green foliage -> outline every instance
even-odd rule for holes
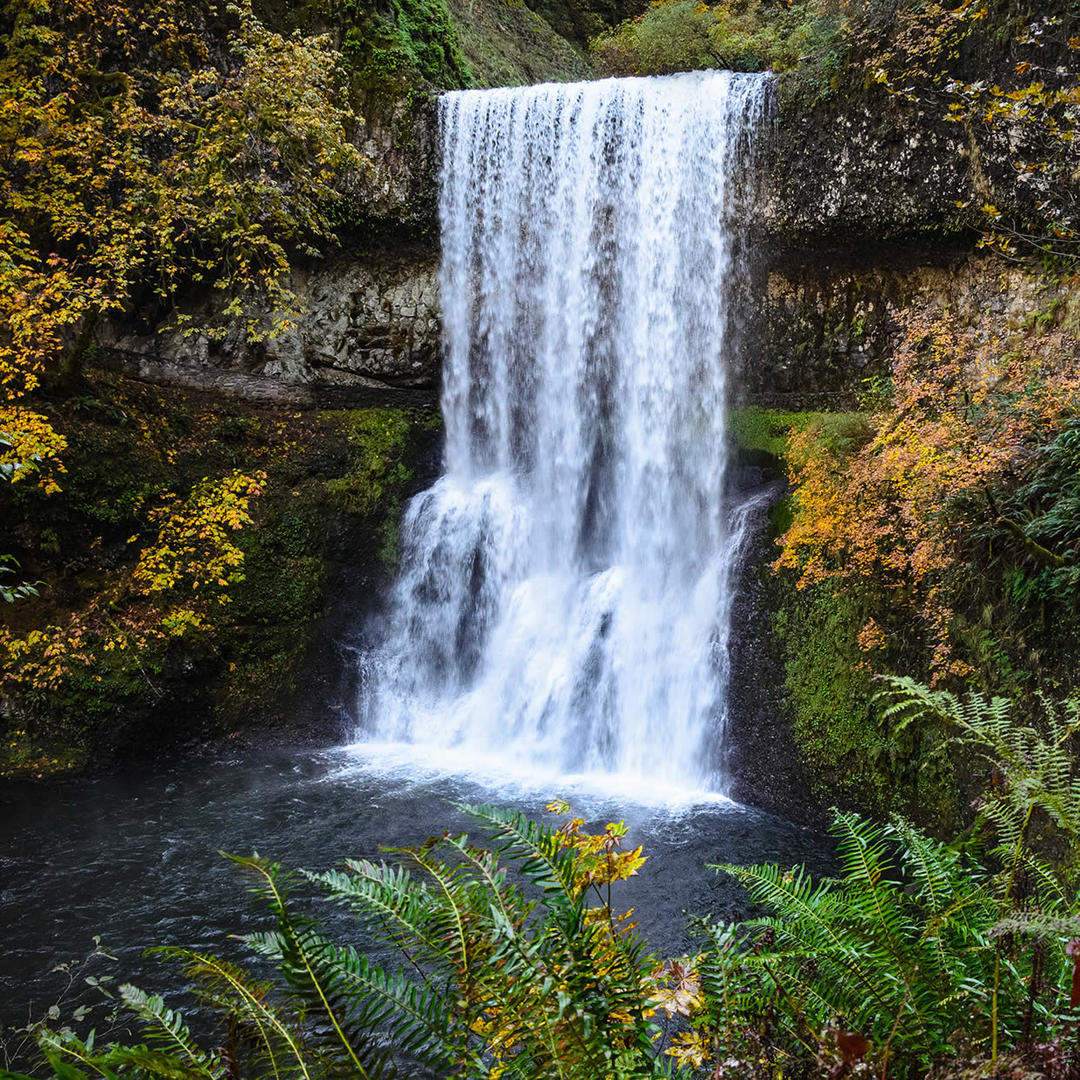
[[[357,118],[342,98],[339,59],[326,37],[281,36],[266,29],[247,4],[179,3],[173,0],[128,4],[115,0],[11,0],[0,19],[0,220],[0,388],[0,422],[6,435],[0,461],[17,467],[16,478],[38,473],[46,491],[58,491],[64,438],[22,400],[58,370],[72,382],[102,320],[155,304],[172,311],[179,326],[216,335],[238,328],[249,340],[259,340],[289,327],[299,303],[287,283],[292,257],[318,254],[317,244],[334,242],[330,207],[342,198],[347,178],[368,165],[349,139]],[[194,286],[222,293],[219,317],[200,327],[175,302],[180,291]],[[207,40],[208,23],[220,38]]]
[[[1059,693],[1074,685],[1080,638],[1080,609],[1076,603],[1080,586],[1080,424],[1069,416],[1031,432],[1029,444],[1013,469],[952,503],[949,511],[973,524],[963,536],[963,546],[954,575],[964,602],[955,630],[984,687],[1008,693],[1040,687]]]
[[[722,67],[718,50],[710,32],[715,21],[711,9],[702,14],[697,0],[678,0],[652,8],[637,20],[630,20],[589,42],[594,65],[599,74],[607,76],[670,74],[675,72]]]
[[[404,502],[414,478],[414,466],[419,440],[441,427],[441,418],[435,413],[416,414],[402,409],[366,409],[329,414],[329,418],[338,425],[348,440],[351,450],[349,466],[344,474],[327,482],[327,491],[333,501],[348,513],[369,519],[379,514],[379,559],[386,570],[392,570],[397,563],[399,542],[398,527]]]
[[[1066,1033],[1069,1014],[1066,976],[1073,966],[1063,945],[1075,927],[1075,897],[1067,897],[1053,873],[1031,885],[1025,901],[1041,909],[1039,946],[1002,941],[1019,923],[1001,918],[1010,905],[1007,881],[954,847],[931,839],[900,818],[888,826],[875,825],[855,815],[836,813],[831,831],[837,837],[840,872],[836,880],[815,880],[802,869],[786,870],[776,866],[724,866],[770,914],[744,925],[753,947],[746,953],[716,950],[703,967],[706,988],[740,982],[740,994],[712,995],[714,1013],[708,1022],[720,1030],[760,1030],[766,1011],[781,1030],[770,1033],[771,1051],[785,1075],[813,1066],[867,1060],[873,1069],[900,1076],[920,1076],[951,1061],[996,1059],[999,1047],[1012,1047]],[[713,940],[723,940],[723,927],[713,929]]]
[[[420,82],[443,90],[471,86],[472,73],[461,51],[456,29],[445,0],[388,0],[385,6],[361,6],[353,0],[347,0],[340,15],[343,26],[342,54],[358,85],[365,89],[397,96]]]
[[[552,81],[573,81],[590,78],[592,72],[584,57],[548,19],[549,9],[541,2],[527,6],[523,0],[447,0],[455,23],[462,51],[472,73],[472,86],[483,87],[526,85]],[[583,7],[568,8],[565,4],[557,9],[574,19],[586,14]],[[570,37],[574,36],[573,27],[562,27]]]
[[[612,825],[596,838],[583,836],[576,821],[557,829],[490,806],[462,807],[490,838],[491,847],[476,847],[465,834],[441,836],[417,848],[396,851],[404,866],[349,859],[341,870],[305,875],[332,902],[356,913],[369,936],[393,948],[407,966],[388,970],[328,936],[319,922],[290,903],[287,892],[299,879],[283,874],[278,865],[256,857],[234,860],[251,875],[273,918],[273,929],[243,938],[252,949],[273,965],[274,975],[265,981],[206,953],[175,949],[161,951],[182,963],[203,1001],[222,1021],[220,1049],[204,1050],[194,1041],[184,1020],[159,997],[125,985],[119,993],[146,1027],[148,1046],[95,1048],[68,1032],[38,1034],[47,1063],[55,1077],[72,1080],[84,1064],[103,1073],[124,1061],[137,1066],[144,1077],[325,1077],[342,1075],[375,1078],[412,1074],[417,1063],[439,1076],[610,1079],[664,1075],[655,1044],[661,1028],[650,1020],[662,981],[634,930],[612,917],[609,907],[590,908],[585,901],[590,887],[633,874],[641,861],[637,852],[618,853],[623,826]]]
[[[974,538],[997,549],[999,559],[1007,557],[1013,571],[1005,576],[1008,592],[1015,601],[1025,604],[1034,601],[1060,600],[1071,607],[1080,586],[1080,420],[1070,419],[1053,438],[1038,449],[1035,461],[1015,489],[999,488],[996,500],[997,520],[983,523]]]
[[[781,460],[787,460],[792,435],[810,430],[821,452],[843,456],[864,443],[869,433],[865,412],[841,412],[791,411],[753,406],[732,409],[728,417],[729,431],[738,448],[744,450],[761,451]]]
[[[169,948],[222,1028],[210,1051],[193,1038],[185,1020],[157,996],[123,985],[119,995],[143,1023],[147,1043],[135,1046],[77,1038],[69,1028],[33,1027],[49,1071],[61,1080],[132,1067],[145,1077],[386,1077],[428,1070],[435,1075],[608,1080],[708,1073],[757,1080],[810,1076],[883,1075],[911,1080],[928,1075],[1071,1075],[1066,1070],[1078,1015],[1073,984],[1080,976],[1080,900],[1073,866],[1042,858],[1037,823],[1050,824],[1074,851],[1080,843],[1080,785],[1068,744],[1080,729],[1080,703],[1048,704],[1042,719],[1015,719],[1016,704],[975,695],[963,699],[899,678],[886,687],[884,719],[900,728],[932,718],[949,725],[960,749],[992,763],[997,778],[985,793],[974,835],[955,845],[934,839],[899,817],[885,825],[833,811],[838,873],[816,880],[802,867],[724,865],[762,914],[737,926],[698,920],[706,951],[659,965],[626,919],[614,918],[604,889],[637,873],[641,848],[621,853],[622,822],[589,836],[576,818],[556,829],[490,806],[461,806],[489,838],[488,847],[448,832],[415,848],[393,849],[394,864],[349,858],[341,869],[292,877],[259,856],[234,860],[252,874],[274,926],[243,939],[273,970],[263,979],[206,953]],[[303,880],[358,917],[365,938],[405,962],[390,969],[329,936],[309,904],[291,904],[286,892]]]
[[[1065,1041],[1077,1019],[1072,991],[1080,907],[1074,861],[1059,855],[1074,853],[1080,840],[1080,788],[1069,744],[1080,727],[1080,704],[1043,702],[1040,714],[1017,717],[1018,704],[977,694],[964,698],[894,677],[883,692],[883,720],[899,729],[912,724],[944,723],[959,753],[984,760],[993,778],[982,799],[974,838],[963,844],[942,844],[897,817],[889,826],[875,825],[853,814],[833,813],[841,873],[834,879],[814,880],[802,868],[724,866],[768,914],[741,927],[748,948],[741,950],[730,926],[708,928],[713,947],[701,966],[707,1013],[694,1021],[699,1033],[722,1036],[736,1061],[762,1054],[783,1075],[814,1069],[847,1071],[865,1061],[873,1073],[915,1077],[985,1061],[985,1069],[1030,1068],[1039,1054],[1068,1059]],[[1056,841],[1059,858],[1050,864],[1039,855]],[[989,857],[979,858],[980,842],[990,843]]]
[[[21,599],[27,599],[38,595],[37,583],[33,583],[17,580],[13,580],[20,566],[19,561],[12,556],[0,554],[0,600],[9,604]]]
[[[602,75],[652,75],[707,68],[725,68],[738,71],[789,70],[839,40],[841,6],[828,0],[797,0],[789,5],[768,4],[759,0],[727,0],[710,6],[693,0],[665,0],[653,4],[644,14],[594,38],[590,45],[595,66]]]
[[[728,416],[728,429],[738,449],[763,452],[779,460],[785,457],[791,432],[805,425],[812,414],[751,406],[731,410]]]
[[[990,796],[981,807],[982,818],[991,826],[1004,856],[1015,858],[1027,841],[1030,827],[1042,818],[1046,826],[1073,841],[1080,837],[1080,780],[1075,775],[1074,737],[1080,730],[1080,698],[1058,704],[1041,695],[1027,705],[1020,717],[1014,701],[975,692],[963,697],[944,690],[932,690],[907,677],[888,678],[883,696],[889,703],[881,716],[898,730],[929,717],[945,725],[950,734],[949,743],[961,746],[965,753],[977,755],[995,780]]]
[[[861,378],[860,383],[861,389],[857,392],[860,411],[864,413],[876,413],[889,409],[893,403],[894,397],[894,388],[891,376],[882,374]]]
[[[793,431],[805,432],[815,445],[815,452],[838,458],[847,457],[865,445],[871,437],[872,431],[868,415],[862,412],[849,411],[845,412],[817,412],[806,414],[806,421],[793,427]]]
[[[136,746],[170,737],[207,736],[253,723],[273,724],[284,714],[325,607],[331,563],[342,546],[373,570],[391,559],[401,505],[416,483],[415,461],[428,452],[435,420],[430,412],[387,411],[394,438],[382,440],[381,409],[355,413],[276,413],[231,402],[210,406],[195,396],[94,373],[78,397],[50,404],[51,415],[71,433],[65,490],[47,498],[31,484],[0,484],[0,515],[24,572],[0,579],[0,586],[42,578],[49,586],[9,607],[0,639],[23,641],[36,631],[62,629],[61,645],[77,643],[78,656],[45,684],[26,664],[52,643],[44,637],[4,671],[0,727],[0,771],[33,777],[108,757],[119,746]],[[236,471],[267,474],[266,493],[249,505],[250,524],[228,533],[234,561],[242,555],[242,575],[227,567],[229,604],[215,604],[199,628],[187,623],[180,638],[147,636],[145,647],[104,646],[127,626],[156,627],[167,613],[171,592],[125,593],[120,602],[104,604],[134,573],[142,554],[152,549],[172,565],[184,545],[161,544],[163,521],[152,519],[155,507],[185,505],[207,478],[228,477]],[[345,478],[355,512],[327,492],[327,483]]]

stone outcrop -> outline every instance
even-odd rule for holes
[[[366,391],[429,388],[437,382],[439,327],[437,264],[431,251],[422,249],[367,255],[351,259],[344,254],[314,269],[294,271],[290,284],[303,308],[293,328],[256,342],[248,341],[241,327],[233,327],[220,339],[201,333],[185,333],[166,327],[148,335],[115,328],[103,335],[101,343],[115,365],[145,378],[220,391],[231,395],[268,400],[314,402],[326,397],[363,400]],[[208,304],[192,310],[196,320],[213,316]]]
[[[356,145],[371,165],[355,177],[347,211],[352,218],[381,234],[433,242],[437,234],[436,180],[437,172],[437,122],[435,96],[423,93],[395,99],[381,94],[360,92],[355,107],[364,120],[356,137]]]
[[[812,247],[818,255],[848,257],[870,244],[920,241],[938,247],[942,236],[964,228],[956,204],[972,199],[986,183],[978,150],[973,160],[971,143],[961,125],[945,123],[930,111],[899,103],[878,88],[865,95],[802,112],[789,105],[781,110],[761,146],[762,178],[756,217],[771,253],[792,254]]]
[[[747,202],[761,308],[746,319],[743,390],[748,400],[811,404],[857,388],[861,379],[882,368],[899,334],[897,317],[907,307],[931,296],[959,311],[1002,307],[1020,312],[1043,302],[1021,271],[974,253],[976,215],[965,219],[957,206],[992,199],[1001,207],[1016,207],[1039,193],[1016,181],[1006,136],[945,122],[932,107],[921,108],[872,87],[830,97],[804,109],[778,91],[778,105],[758,147],[758,188]],[[353,238],[326,263],[293,272],[292,286],[305,308],[294,329],[252,345],[236,329],[221,339],[113,328],[101,340],[113,362],[146,377],[267,399],[316,401],[327,393],[354,400],[371,391],[403,393],[437,386],[439,370],[437,175],[437,112],[434,96],[420,92],[395,101],[373,94],[359,104],[366,119],[357,140],[373,167],[356,178],[352,201]],[[472,20],[476,36],[464,41],[488,81],[580,77],[583,61],[563,39],[552,45],[550,25],[524,5],[505,10],[479,0],[455,0],[451,6],[459,31]],[[547,44],[534,55],[519,40],[535,32]],[[212,300],[188,306],[196,316],[212,316]]]
[[[866,377],[885,372],[887,360],[903,334],[904,315],[920,310],[949,311],[964,323],[974,323],[987,314],[1001,335],[1024,331],[1041,314],[1067,316],[1073,299],[1067,282],[1052,283],[1043,275],[996,256],[945,251],[928,258],[926,253],[882,250],[880,259],[863,264],[821,261],[774,266],[764,282],[764,315],[758,335],[747,346],[741,385],[746,398],[754,403],[796,408],[821,407],[850,401]]]
[[[1068,300],[1064,287],[1048,287],[1042,276],[975,248],[985,221],[976,208],[987,202],[1021,217],[1044,193],[1040,176],[1020,176],[1012,163],[1016,150],[1007,131],[946,122],[936,108],[916,106],[875,86],[801,110],[788,102],[778,109],[757,150],[760,163],[758,192],[749,207],[762,308],[747,330],[743,390],[750,401],[796,407],[826,405],[840,394],[850,400],[864,378],[883,370],[902,332],[902,315],[912,308],[927,305],[952,311],[967,321],[989,313],[1004,332],[1014,331],[1026,316]]]

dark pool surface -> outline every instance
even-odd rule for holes
[[[219,849],[248,855],[255,850],[293,867],[323,869],[347,857],[378,857],[378,846],[418,843],[433,833],[469,828],[449,801],[494,802],[540,816],[548,799],[563,794],[589,821],[627,820],[632,844],[642,843],[650,859],[624,893],[622,906],[633,906],[653,949],[670,956],[691,950],[686,912],[734,918],[746,911],[735,885],[706,868],[706,863],[776,861],[827,868],[829,845],[819,834],[749,809],[719,802],[669,809],[637,806],[613,797],[550,790],[492,789],[461,778],[374,769],[347,751],[281,750],[249,756],[190,762],[47,788],[0,791],[0,1029],[45,1011],[67,979],[51,968],[87,955],[97,934],[118,960],[95,962],[93,969],[167,994],[184,986],[179,971],[141,954],[148,945],[177,944],[238,956],[238,945],[228,936],[266,925],[265,911],[245,892],[246,876],[218,854]],[[351,924],[339,920],[340,932],[348,934]]]

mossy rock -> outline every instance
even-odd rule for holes
[[[860,595],[857,585],[825,583],[801,589],[788,588],[776,617],[776,628],[783,644],[788,695],[797,750],[808,765],[819,797],[838,805],[873,812],[898,811],[938,831],[950,827],[962,816],[954,764],[947,753],[942,752],[945,733],[931,727],[897,729],[882,718],[882,708],[876,700],[877,690],[857,641],[870,599]]]
[[[287,725],[293,697],[332,600],[335,573],[360,571],[376,586],[387,579],[396,559],[397,531],[404,500],[429,479],[440,417],[431,409],[373,409],[319,413],[262,407],[157,387],[97,372],[75,398],[44,399],[37,404],[69,438],[63,492],[48,499],[27,484],[0,488],[0,515],[5,527],[2,548],[18,558],[28,578],[45,582],[37,598],[10,605],[0,614],[16,637],[90,612],[116,575],[129,574],[143,547],[158,535],[152,509],[173,494],[182,497],[201,479],[237,470],[267,474],[263,495],[251,504],[253,523],[235,534],[243,556],[243,579],[229,588],[229,602],[210,611],[205,628],[186,631],[181,639],[151,637],[143,648],[103,650],[88,638],[83,661],[72,663],[57,686],[35,686],[32,677],[9,679],[0,703],[0,768],[23,772],[54,760],[58,770],[109,759],[118,752],[148,751],[168,742],[201,739],[249,725]]]

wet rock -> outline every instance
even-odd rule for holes
[[[237,326],[218,339],[203,333],[186,334],[166,324],[147,334],[115,327],[103,333],[101,343],[122,365],[146,378],[231,392],[238,396],[267,396],[272,383],[282,388],[283,401],[303,390],[328,388],[425,387],[437,383],[439,328],[437,264],[425,251],[406,256],[339,258],[310,271],[294,271],[290,285],[300,301],[301,313],[291,329],[252,343]],[[213,321],[212,307],[194,309],[195,320]],[[269,319],[263,319],[263,331],[271,329]]]

